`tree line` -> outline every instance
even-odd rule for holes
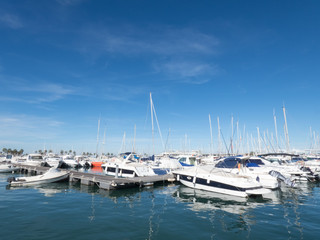
[[[3,153],[15,155],[22,155],[24,151],[25,150],[21,149],[20,150],[8,148],[7,150],[7,148],[3,148],[2,151]]]

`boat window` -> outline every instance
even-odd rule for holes
[[[265,165],[261,159],[249,159],[245,161],[246,164],[251,163],[253,163],[259,165]]]
[[[112,167],[107,167],[107,172],[115,172],[116,170],[116,168]]]
[[[125,174],[132,174],[135,172],[132,170],[122,169],[122,173]]]
[[[180,162],[184,162],[185,164],[186,160],[186,159],[187,158],[183,157],[179,159]]]
[[[239,161],[237,159],[233,158],[229,159],[226,159],[217,163],[216,166],[218,168],[232,168],[237,167]]]
[[[195,157],[191,157],[189,158],[190,164],[194,165],[196,161],[196,158]]]

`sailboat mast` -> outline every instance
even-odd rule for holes
[[[98,152],[99,138],[100,125],[100,121],[101,115],[98,120],[98,124],[97,137],[96,153],[96,156],[98,156]]]
[[[133,147],[133,151],[135,154],[135,145],[136,131],[136,124],[134,127],[134,136]]]
[[[103,141],[103,145],[101,155],[104,153],[105,148],[105,144],[106,132],[106,128],[104,128],[104,134]]]
[[[275,110],[273,111],[274,119],[275,131],[276,137],[276,141],[277,147],[276,148],[278,152],[279,144],[278,139],[277,124],[276,119]]]
[[[153,106],[152,95],[150,91],[150,99],[151,115],[152,131],[152,138],[153,150],[153,154],[155,153],[154,140],[154,130],[153,115]]]
[[[231,134],[231,146],[230,144],[231,149],[231,153],[233,156],[233,115],[231,118],[231,129],[232,127],[231,131],[232,129]]]
[[[211,142],[210,147],[211,155],[213,155],[213,135],[212,131],[211,118],[210,113],[209,116],[209,122],[210,128]]]
[[[262,152],[261,148],[261,144],[260,139],[261,141],[260,137],[260,133],[259,128],[258,126],[257,129],[258,141],[259,151],[260,155]]]
[[[220,126],[219,117],[217,117],[218,131],[218,142],[219,140],[218,147],[218,153],[221,154],[221,131]]]
[[[286,144],[287,152],[291,151],[290,150],[290,144],[288,130],[286,117],[286,113],[285,106],[283,106],[283,111],[285,123],[285,132]]]

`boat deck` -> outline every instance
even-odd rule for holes
[[[104,175],[92,173],[81,172],[73,170],[59,169],[62,171],[69,171],[69,182],[80,182],[80,184],[89,185],[96,185],[100,188],[108,190],[127,188],[138,187],[142,187],[151,185],[155,183],[162,183],[171,182],[175,181],[173,174],[160,175],[143,177],[125,178],[117,178],[113,176]],[[50,168],[48,167],[33,166],[21,164],[15,164],[13,165],[19,167],[21,172],[30,172],[36,174],[43,174]]]

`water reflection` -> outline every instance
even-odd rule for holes
[[[113,219],[123,219],[124,223],[130,218],[130,222],[140,227],[140,234],[145,239],[154,239],[164,233],[163,228],[169,229],[173,224],[185,224],[195,232],[199,229],[206,232],[208,237],[214,239],[218,238],[233,239],[236,235],[240,239],[245,238],[254,239],[258,237],[261,231],[268,233],[271,239],[281,236],[285,239],[289,238],[296,239],[309,238],[305,228],[307,216],[313,216],[313,210],[318,209],[314,206],[319,200],[319,184],[301,183],[295,188],[284,188],[274,192],[267,198],[247,199],[193,189],[180,185],[159,186],[147,188],[135,188],[109,191],[100,189],[96,186],[88,186],[77,183],[64,182],[30,187],[23,187],[23,189],[31,189],[30,194],[36,191],[37,199],[41,202],[49,202],[49,208],[56,202],[58,207],[65,206],[61,203],[66,203],[70,213],[70,203],[74,204],[72,209],[81,209],[81,211],[75,210],[74,213],[85,219],[85,223],[105,223],[108,215]],[[202,235],[198,235],[198,239],[204,239]],[[20,192],[29,195],[28,191]],[[118,230],[115,222],[113,226]],[[39,197],[40,194],[46,198]],[[170,227],[166,225],[169,221]],[[312,220],[316,222],[317,218]]]
[[[195,189],[189,188],[181,185],[173,195],[175,197],[182,202],[191,203],[188,205],[191,210],[196,211],[222,210],[234,214],[242,214],[251,209],[255,208],[264,204],[268,202],[272,201],[272,199],[265,199],[261,198],[255,199],[251,199],[228,195],[216,193]],[[272,198],[276,198],[276,196],[269,196]]]

